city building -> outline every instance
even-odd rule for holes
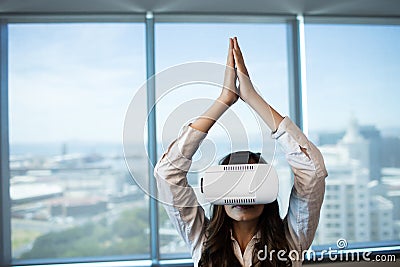
[[[378,190],[372,185],[380,183],[380,176],[373,183],[369,185],[370,179],[371,154],[376,153],[377,146],[370,146],[371,142],[362,136],[356,119],[352,118],[343,137],[334,145],[324,145],[320,147],[325,159],[329,175],[326,181],[326,192],[316,239],[314,244],[334,244],[340,238],[344,238],[350,243],[360,242],[386,240],[393,238],[393,205],[391,201],[386,198],[386,190],[382,189]]]

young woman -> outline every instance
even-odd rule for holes
[[[229,48],[223,88],[220,95],[209,109],[199,118],[184,128],[181,134],[170,146],[154,168],[159,190],[159,197],[165,203],[170,203],[174,205],[164,205],[169,217],[178,231],[190,248],[195,266],[302,266],[302,253],[308,249],[311,244],[318,224],[320,212],[325,190],[325,178],[327,174],[321,153],[288,117],[283,117],[263,100],[255,90],[250,80],[239,45],[236,38],[230,38]],[[294,184],[290,197],[288,213],[283,220],[279,217],[279,209],[277,201],[264,205],[226,205],[214,205],[210,220],[206,217],[204,211],[197,201],[194,191],[188,184],[186,176],[191,164],[191,159],[209,130],[222,114],[240,98],[255,110],[272,131],[272,135],[282,146],[295,177]],[[229,154],[222,160],[221,164],[229,164],[230,159],[238,154],[248,153],[247,163],[254,164],[266,162],[258,154],[243,151]],[[239,79],[239,88],[236,88],[236,79]]]

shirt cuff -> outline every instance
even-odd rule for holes
[[[289,117],[285,116],[279,125],[276,131],[271,133],[271,137],[275,139],[277,139],[286,132],[286,129],[290,126],[288,125],[293,124]]]
[[[198,149],[201,143],[207,135],[207,133],[205,133],[191,127],[189,126],[191,125],[186,125],[185,127],[184,125],[182,132],[180,136],[177,140],[177,144],[181,155],[190,160]]]
[[[302,147],[308,148],[308,143],[309,141],[302,131],[290,118],[286,116],[281,122],[276,132],[272,133],[271,137],[277,140],[284,149],[285,152],[293,152],[299,150],[299,145]]]

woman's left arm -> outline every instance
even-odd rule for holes
[[[294,174],[294,184],[290,196],[288,212],[284,220],[286,233],[291,248],[295,249],[301,252],[309,248],[313,240],[319,221],[320,211],[324,197],[325,189],[325,179],[328,175],[321,152],[288,117],[285,117],[272,137],[277,139],[278,142],[283,149],[287,160]]]
[[[269,127],[273,132],[272,137],[276,139],[283,149],[285,153],[287,160],[294,174],[294,185],[291,193],[288,213],[285,219],[286,234],[291,248],[300,251],[308,249],[313,240],[318,223],[325,190],[325,178],[327,174],[322,155],[318,149],[288,117],[283,117],[262,98],[254,88],[250,79],[244,60],[243,56],[236,38],[235,37],[233,50],[235,63],[237,67],[237,74],[239,81],[239,94],[242,99],[253,108]]]

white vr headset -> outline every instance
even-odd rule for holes
[[[233,164],[229,165],[222,165],[212,166],[207,169],[204,177],[200,179],[200,192],[204,195],[205,201],[210,202],[216,205],[238,205],[267,204],[276,200],[278,194],[279,182],[275,168],[270,164]]]

